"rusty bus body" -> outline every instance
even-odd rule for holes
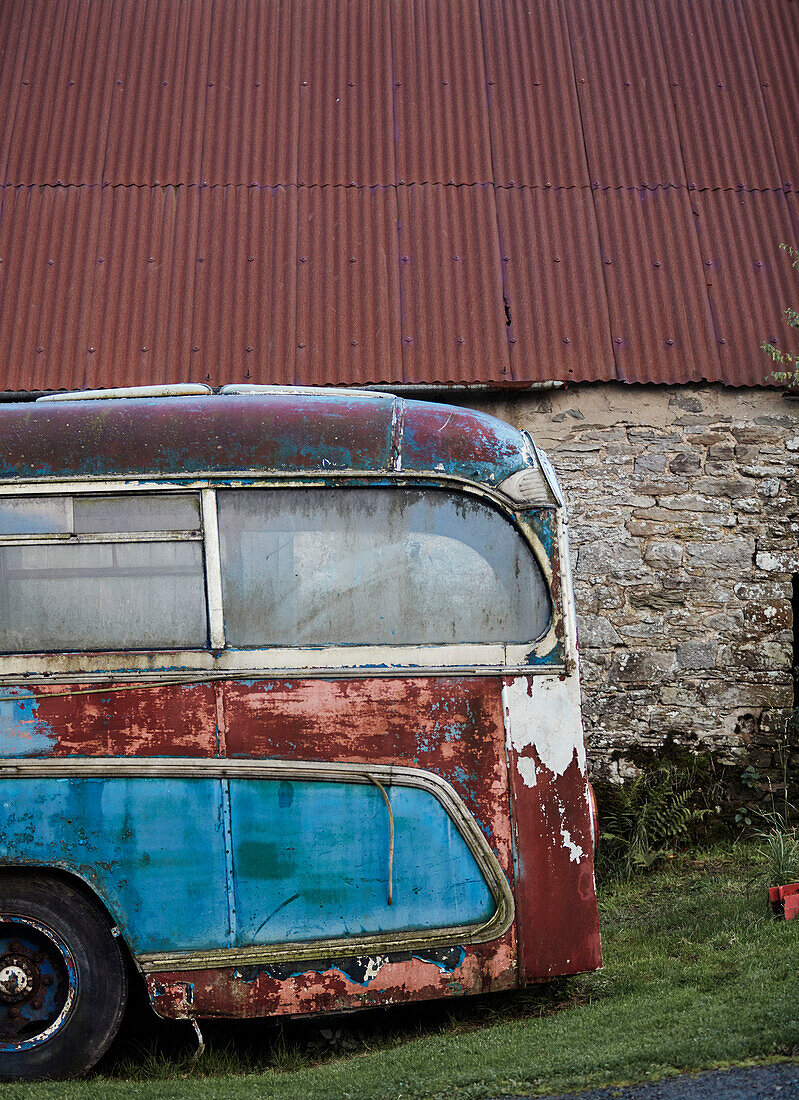
[[[98,1057],[116,1030],[126,989],[114,953],[125,951],[145,981],[155,1013],[173,1019],[315,1013],[512,988],[601,966],[565,508],[549,464],[526,435],[487,415],[370,392],[226,389],[218,395],[187,388],[183,396],[63,400],[0,405],[0,1074],[6,1077],[78,1072]],[[75,1055],[69,1032],[92,988],[92,967],[110,989],[88,1054]],[[97,927],[93,946],[79,943],[83,904]],[[78,915],[56,927],[61,904]]]

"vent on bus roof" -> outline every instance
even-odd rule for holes
[[[206,385],[191,383],[130,387],[67,392],[51,394],[37,398],[37,402],[76,401],[127,398],[169,397],[209,395],[213,393],[212,388]]]

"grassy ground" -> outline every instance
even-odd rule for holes
[[[4,1098],[103,1100],[203,1098],[291,1100],[399,1100],[440,1097],[474,1100],[505,1094],[541,1094],[637,1080],[688,1070],[799,1056],[799,922],[776,922],[767,915],[757,850],[740,845],[679,856],[653,875],[602,888],[600,905],[606,968],[601,972],[514,994],[397,1009],[308,1023],[220,1025],[208,1029],[209,1051],[192,1067],[187,1024],[166,1025],[160,1033],[118,1043],[95,1076],[81,1082],[4,1086]]]

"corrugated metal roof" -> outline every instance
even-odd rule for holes
[[[555,378],[674,382],[704,379],[757,385],[769,368],[758,346],[796,295],[793,273],[775,246],[798,237],[799,4],[775,0],[377,0],[51,0],[46,4],[4,0],[0,17],[0,389],[53,388],[176,381],[489,383],[502,386]]]
[[[402,351],[404,380],[411,382],[460,383],[487,381],[500,384],[512,381],[497,229],[497,215],[494,190],[491,186],[451,188],[440,184],[426,187],[415,186],[399,189],[400,288],[402,317]]]
[[[517,381],[543,381],[553,377],[577,382],[616,378],[613,349],[609,332],[608,310],[592,192],[581,189],[524,190],[509,188],[496,191],[512,378]]]
[[[795,192],[786,193],[786,197],[790,214],[792,219],[793,237],[799,243],[799,193]]]
[[[299,90],[300,114],[298,176],[301,185],[384,185],[396,182],[394,122],[394,88],[392,78],[392,31],[389,5],[382,0],[329,0],[325,3],[303,0],[297,5],[302,15],[302,59]]]
[[[92,310],[91,294],[96,265],[96,248],[100,216],[100,190],[96,188],[3,188],[0,212],[0,346],[2,350],[3,378],[11,389],[75,388],[86,385],[86,355]]]
[[[201,189],[199,196],[199,229],[193,265],[189,256],[184,266],[193,268],[194,289],[190,355],[192,377],[217,385],[230,381],[293,383],[296,331],[298,198],[296,189],[264,189],[228,187]]]
[[[303,41],[302,4],[290,1],[254,5],[248,0],[229,0],[215,7],[208,53],[201,179],[209,185],[288,185],[297,183],[300,103],[300,52]]]
[[[741,355],[741,349],[757,349],[764,340],[771,340],[785,347],[788,331],[782,315],[786,306],[797,303],[797,278],[785,256],[778,251],[780,242],[790,240],[794,232],[785,195],[778,192],[750,192],[708,191],[692,195],[692,203],[698,212],[699,238],[723,379],[733,385],[750,385],[752,376],[749,358]]]
[[[70,0],[56,5],[12,3],[2,5],[0,35],[8,29],[3,81],[10,77],[13,88],[0,87],[4,105],[6,93],[14,110],[3,111],[6,136],[0,139],[0,150],[7,144],[3,178],[16,184],[101,183],[112,92],[112,69],[120,25],[119,7],[111,4],[93,5],[90,0]]]
[[[657,7],[672,98],[676,111],[687,180],[690,188],[780,188],[781,180],[761,92],[759,76],[747,30],[741,0],[690,0],[660,0]]]
[[[395,188],[322,187],[300,189],[297,238],[297,310],[295,378],[322,384],[330,381],[330,364],[335,362],[338,381],[349,384],[404,380],[400,323],[400,271],[398,259],[397,197]]]
[[[589,178],[565,12],[561,0],[530,0],[523,4],[494,0],[481,0],[494,182],[501,186],[548,187],[588,186]]]
[[[397,148],[397,176],[399,183],[466,183],[487,182],[493,180],[487,90],[479,0],[396,0],[392,5],[392,25],[395,127]]]
[[[0,103],[3,107],[0,111],[0,181],[5,182],[8,174],[8,155],[13,136],[14,125],[20,93],[23,87],[22,71],[25,58],[27,39],[30,33],[30,23],[34,10],[33,5],[16,2],[0,3]]]
[[[685,180],[680,145],[658,26],[657,5],[641,0],[564,0],[569,22],[576,80],[591,181],[598,187],[625,187],[684,186]]]
[[[685,190],[643,188],[630,190],[598,191],[594,194],[614,354],[620,377],[627,382],[678,382],[723,379],[714,335],[691,199]]]
[[[109,44],[115,53],[114,80],[103,172],[103,183],[153,185],[200,183],[204,135],[212,18],[220,18],[226,4],[207,0],[137,0],[134,4],[124,4],[117,33]],[[56,0],[50,7],[58,9],[64,0]],[[109,5],[92,3],[92,11]]]
[[[197,247],[199,199],[198,188],[152,187],[106,187],[102,189],[99,232],[96,244],[88,343],[82,359],[85,364],[83,386],[100,387],[110,378],[124,377],[131,385],[181,381],[185,377],[181,365],[190,361],[192,314],[200,256]]]
[[[799,158],[797,154],[797,106],[799,99],[799,16],[794,2],[791,8],[781,0],[748,0],[743,8],[768,121],[768,127],[781,171],[781,185],[788,190],[799,190]]]

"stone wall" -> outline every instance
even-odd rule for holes
[[[623,774],[628,765],[613,752],[638,745],[656,749],[666,741],[717,749],[728,762],[767,770],[774,767],[774,748],[793,706],[792,577],[799,569],[799,403],[767,390],[735,390],[717,386],[647,387],[606,384],[468,402],[528,430],[551,457],[568,500],[582,664],[584,717],[594,772]]]

